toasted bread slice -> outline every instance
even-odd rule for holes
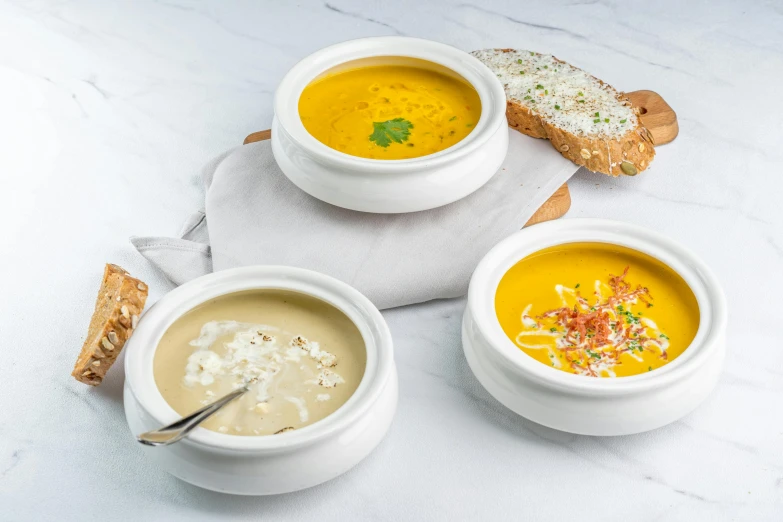
[[[566,158],[593,171],[613,175],[635,175],[647,168],[655,155],[652,135],[642,124],[638,111],[624,95],[591,75],[552,56],[528,51],[507,49],[486,49],[471,53],[496,73],[504,87],[507,99],[507,116],[510,126],[532,137],[549,139],[554,147]]]
[[[72,374],[78,381],[95,386],[99,385],[131,335],[145,304],[148,292],[147,284],[130,276],[127,271],[116,265],[107,264],[86,339],[76,363]]]

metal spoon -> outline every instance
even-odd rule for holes
[[[169,425],[156,430],[143,433],[137,436],[137,441],[143,444],[151,446],[163,446],[172,444],[179,441],[190,433],[195,428],[226,405],[235,399],[243,395],[248,391],[251,384],[256,381],[254,380],[245,384],[244,386],[233,391],[214,402],[175,422]]]

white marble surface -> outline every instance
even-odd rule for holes
[[[0,519],[5,520],[438,520],[783,520],[783,346],[777,300],[783,293],[783,102],[783,8],[777,2],[521,2],[517,1],[451,2],[331,0],[327,3],[139,1],[131,2],[1,0],[0,5],[0,294]],[[133,251],[126,238],[133,234],[172,235],[203,197],[197,169],[209,158],[272,122],[272,94],[280,77],[298,59],[327,44],[360,36],[400,34],[436,39],[467,50],[492,46],[525,48],[554,53],[625,90],[652,89],[662,94],[679,114],[680,137],[660,150],[652,169],[637,177],[618,179],[580,172],[571,183],[573,205],[567,217],[593,216],[621,219],[654,228],[688,245],[706,259],[724,283],[730,307],[727,367],[711,399],[682,421],[645,435],[603,439],[568,435],[542,428],[513,415],[482,390],[470,372],[460,349],[459,324],[464,301],[438,302],[389,312],[401,382],[401,406],[389,436],[372,456],[343,477],[305,492],[270,498],[235,498],[199,490],[164,474],[143,458],[126,427],[121,406],[122,372],[115,369],[101,388],[89,389],[68,377],[90,316],[94,291],[105,260],[119,263],[151,283],[153,302],[171,288]]]

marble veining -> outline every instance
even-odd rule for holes
[[[0,167],[1,267],[0,331],[4,338],[0,373],[0,520],[258,520],[380,520],[783,521],[783,364],[776,297],[783,295],[783,148],[783,105],[778,100],[783,71],[783,8],[775,2],[512,1],[392,1],[330,0],[326,2],[140,0],[135,2],[0,0]],[[680,136],[660,149],[650,169],[638,177],[613,179],[581,170],[570,182],[573,204],[568,216],[622,219],[655,229],[689,246],[711,265],[725,286],[730,314],[726,368],[714,393],[702,406],[677,423],[643,435],[612,438],[583,437],[553,431],[511,414],[478,385],[459,347],[463,298],[386,311],[395,341],[401,389],[399,412],[388,437],[366,461],[336,480],[304,492],[271,498],[233,498],[192,487],[161,472],[142,456],[126,426],[122,409],[122,360],[99,389],[88,389],[68,376],[84,335],[104,261],[119,263],[149,283],[152,303],[172,288],[128,244],[130,234],[171,236],[204,198],[198,171],[209,159],[271,124],[273,91],[281,77],[298,60],[321,47],[351,38],[395,34],[432,38],[461,48],[512,47],[548,52],[585,69],[622,90],[654,89],[678,112]]]

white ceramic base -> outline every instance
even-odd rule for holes
[[[707,397],[714,387],[720,374],[726,344],[721,342],[702,369],[689,380],[678,382],[653,394],[641,393],[618,396],[614,395],[574,397],[539,385],[532,381],[520,379],[512,370],[503,368],[499,360],[492,360],[488,345],[479,346],[482,342],[475,330],[475,323],[468,308],[463,315],[462,329],[463,349],[470,368],[483,387],[496,399],[510,410],[538,424],[561,431],[584,435],[603,436],[627,435],[656,429],[675,421],[691,412]],[[528,357],[521,350],[520,357]]]
[[[508,150],[508,131],[505,125],[498,128],[484,146],[460,161],[458,165],[450,164],[404,173],[387,174],[370,172],[350,178],[344,169],[317,162],[301,148],[295,145],[280,127],[276,116],[272,126],[272,149],[275,159],[283,172],[297,187],[316,198],[336,206],[358,211],[377,213],[401,213],[425,210],[442,206],[458,200],[474,192],[488,182],[501,166]]]
[[[203,448],[186,440],[171,446],[163,447],[142,446],[147,456],[161,468],[182,480],[199,487],[223,493],[242,495],[268,495],[292,492],[312,487],[337,477],[358,464],[382,441],[388,431],[395,414],[398,400],[398,382],[396,369],[393,369],[391,377],[369,413],[349,429],[306,447],[290,451],[283,449],[276,453],[251,454],[227,450],[217,451]],[[124,390],[124,406],[130,429],[134,435],[159,427],[159,423],[143,410],[126,382]]]

